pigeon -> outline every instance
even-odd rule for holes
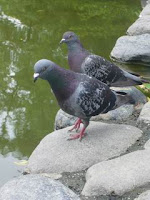
[[[67,113],[71,115],[75,116],[79,118],[72,129],[70,131],[74,130],[78,131],[82,122],[83,124],[82,129],[76,135],[71,135],[70,139],[75,139],[79,138],[81,140],[85,135],[85,130],[89,124],[90,117],[97,115],[101,113],[105,113],[118,107],[124,104],[133,103],[133,101],[130,96],[123,92],[116,92],[110,89],[107,85],[100,81],[85,74],[80,73],[76,73],[70,70],[67,70],[63,68],[58,66],[58,65],[51,61],[46,59],[42,59],[37,62],[34,66],[34,82],[39,78],[44,79],[42,80],[47,80],[50,85],[55,96],[61,109]]]
[[[68,63],[70,67],[71,70],[79,73],[83,73],[96,78],[97,79],[105,83],[109,86],[116,87],[122,87],[129,86],[140,85],[144,83],[149,83],[149,81],[142,78],[138,75],[137,74],[128,72],[118,67],[118,66],[102,57],[97,55],[95,55],[86,50],[81,43],[78,37],[74,32],[68,31],[63,34],[63,37],[59,44],[65,43],[67,44],[68,50]]]

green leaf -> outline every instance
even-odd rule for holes
[[[26,160],[21,160],[18,162],[14,162],[14,164],[21,166],[27,165],[28,161]]]

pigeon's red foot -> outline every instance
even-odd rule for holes
[[[67,140],[71,140],[78,139],[79,137],[80,142],[85,135],[86,135],[85,130],[86,128],[83,127],[81,131],[80,132],[80,133],[74,135],[70,135],[72,136]]]
[[[70,132],[75,129],[77,133],[78,129],[79,130],[81,122],[82,123],[83,123],[80,118],[76,121],[76,122],[72,129],[69,130],[69,132]]]

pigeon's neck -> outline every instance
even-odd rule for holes
[[[72,72],[68,70],[63,69],[56,65],[50,72],[48,76],[47,75],[47,80],[49,83],[58,101],[59,102],[65,100],[74,92],[76,83],[75,78],[75,73]],[[69,83],[71,82],[72,84]]]
[[[84,48],[80,41],[81,40],[77,40],[76,42],[73,41],[68,43],[67,46],[68,46],[68,50],[72,52],[78,52],[83,51]]]
[[[84,50],[84,48],[80,42],[81,41],[79,41],[72,43],[68,44],[68,62],[71,70],[75,72],[82,73],[81,66],[86,57],[90,54],[85,48]]]

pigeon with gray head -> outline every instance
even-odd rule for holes
[[[50,85],[62,110],[71,115],[75,116],[79,118],[71,130],[76,129],[77,131],[80,127],[80,124],[83,123],[83,127],[79,133],[70,137],[70,139],[75,139],[79,138],[81,140],[85,134],[85,130],[89,124],[90,117],[97,115],[101,113],[105,113],[118,107],[129,102],[129,100],[132,104],[132,99],[125,93],[118,93],[112,90],[105,84],[94,78],[92,78],[84,74],[74,72],[60,67],[50,60],[42,59],[35,63],[34,69],[34,82],[39,78],[47,80]]]
[[[84,48],[80,41],[78,37],[74,32],[69,31],[64,33],[62,40],[61,39],[60,44],[62,43],[66,43],[68,47],[68,62],[71,70],[79,73],[83,73],[96,78],[97,79],[105,83],[109,86],[120,87],[125,86],[129,86],[140,85],[144,83],[149,83],[149,81],[142,78],[138,75],[133,73],[128,72],[120,68],[114,64],[100,56],[92,54]]]

